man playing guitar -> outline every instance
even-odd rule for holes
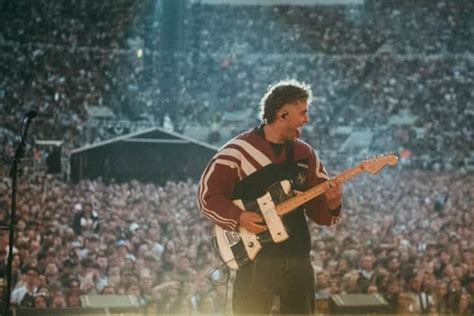
[[[300,139],[301,128],[309,122],[308,108],[312,98],[310,86],[292,79],[272,84],[261,100],[262,124],[235,137],[222,147],[209,163],[201,178],[198,194],[198,203],[204,216],[217,225],[221,230],[245,232],[263,242],[266,237],[274,240],[259,250],[259,255],[243,264],[235,264],[237,268],[233,291],[233,314],[269,314],[275,296],[279,296],[280,302],[281,314],[314,314],[314,273],[310,259],[311,240],[306,217],[321,225],[332,225],[338,223],[340,219],[342,197],[340,181],[330,178],[314,150],[310,145]],[[296,192],[306,190],[325,182],[329,184],[324,193],[310,200],[282,218],[275,216],[275,205],[286,200]],[[290,189],[278,186],[284,180],[292,184]],[[245,242],[246,250],[256,246],[254,242]],[[267,200],[259,198],[265,195]]]

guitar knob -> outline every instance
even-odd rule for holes
[[[248,244],[248,248],[249,246],[250,248],[254,246],[254,243],[253,242],[249,242]]]

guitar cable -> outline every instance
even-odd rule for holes
[[[219,258],[222,262],[222,264],[212,269],[209,274],[209,282],[214,286],[221,286],[225,284],[226,287],[225,292],[223,308],[223,312],[226,313],[227,307],[228,295],[230,275],[231,272],[227,264],[228,263],[236,259],[234,258],[226,262],[222,257],[218,249],[217,240],[216,236],[213,236],[212,241],[212,245],[214,250],[217,254]],[[225,273],[225,278],[221,281],[215,280],[212,276],[213,274],[217,272],[222,269],[224,269]]]

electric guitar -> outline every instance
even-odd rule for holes
[[[289,180],[283,180],[272,185],[264,195],[254,201],[234,200],[233,203],[244,211],[251,211],[262,214],[268,229],[269,230],[258,234],[251,233],[242,227],[239,227],[239,232],[225,230],[219,226],[215,226],[215,236],[220,257],[230,269],[236,270],[252,260],[254,260],[265,244],[270,242],[279,243],[285,241],[289,237],[282,219],[283,216],[295,210],[300,206],[309,201],[321,195],[329,189],[329,182],[324,182],[315,186],[308,190],[299,194],[295,195],[294,194]],[[398,157],[392,154],[388,154],[365,160],[355,167],[346,170],[335,177],[341,184],[364,172],[376,174],[380,171],[387,165],[395,166],[398,161]]]

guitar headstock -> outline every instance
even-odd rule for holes
[[[392,154],[383,154],[385,155],[380,155],[363,161],[361,164],[362,168],[368,172],[372,174],[376,174],[377,173],[381,170],[387,165],[394,166],[396,165],[398,161],[398,157],[396,155]]]

